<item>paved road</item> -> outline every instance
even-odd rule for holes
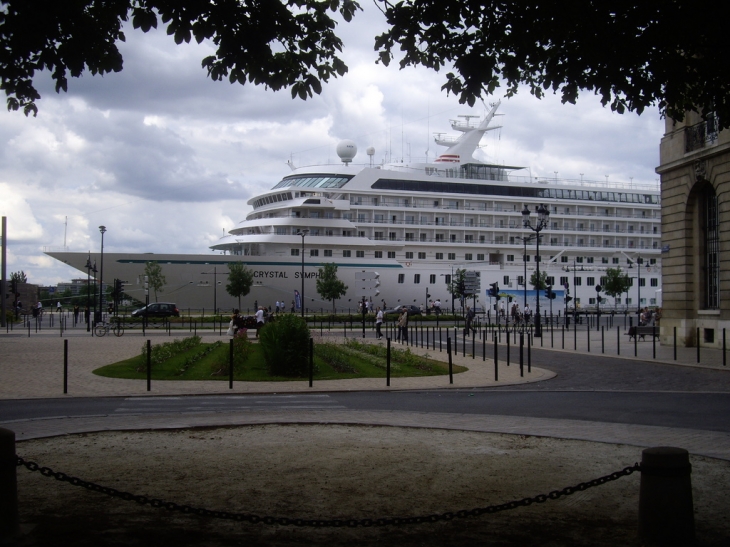
[[[438,390],[432,391],[334,393],[330,394],[239,395],[56,399],[13,401],[0,401],[0,422],[108,416],[144,416],[165,414],[238,413],[314,410],[395,411],[490,416],[513,416],[623,424],[634,424],[730,433],[730,421],[725,414],[730,406],[730,393],[610,392],[559,391],[555,392],[470,390],[457,392]]]

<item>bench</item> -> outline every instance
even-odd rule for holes
[[[629,341],[633,338],[639,337],[643,340],[648,335],[658,337],[660,330],[658,326],[633,326],[629,328],[627,334],[629,337]]]

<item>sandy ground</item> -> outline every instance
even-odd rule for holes
[[[545,438],[454,431],[342,425],[269,425],[168,431],[116,432],[68,436],[17,443],[17,454],[52,469],[121,490],[205,508],[270,516],[353,519],[422,515],[482,507],[541,494],[602,476],[641,461],[641,450],[636,447]],[[206,545],[349,546],[371,545],[618,546],[639,546],[637,527],[640,473],[557,500],[496,514],[437,523],[380,528],[304,528],[238,523],[180,514],[111,498],[19,468],[18,485],[24,536],[16,545]],[[730,462],[692,456],[692,483],[699,545],[730,545]]]

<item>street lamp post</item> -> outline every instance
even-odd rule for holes
[[[537,209],[538,220],[536,226],[533,227],[530,223],[530,212],[526,204],[522,212],[523,218],[523,226],[532,230],[536,236],[536,261],[537,283],[538,296],[536,304],[535,325],[535,337],[541,337],[540,308],[539,294],[540,286],[540,271],[539,267],[541,259],[539,251],[540,232],[548,226],[549,216],[549,209],[542,203]]]
[[[523,257],[524,271],[523,285],[524,297],[523,310],[527,305],[527,265],[526,267],[527,260],[526,247],[528,242],[535,238],[535,234],[531,234],[531,235],[523,237],[516,237],[523,241],[524,247]]]
[[[301,306],[301,315],[304,319],[304,239],[306,235],[308,235],[309,231],[308,229],[298,230],[297,235],[301,235],[302,241],[302,246],[301,251],[302,259],[301,282],[301,294],[300,298]]]
[[[85,266],[87,270],[87,293],[86,310],[88,310],[91,305],[90,290],[91,287],[90,282],[92,268],[94,272],[96,272],[95,263],[93,266],[90,257],[90,250]],[[85,312],[85,318],[87,325],[87,332],[91,331],[90,325],[91,321],[89,315]]]
[[[640,324],[641,318],[641,301],[640,297],[641,277],[641,266],[644,260],[640,256],[636,258],[637,272],[637,281],[638,285],[637,288],[638,292],[637,305],[637,325]],[[629,268],[632,268],[633,264],[629,263]]]
[[[98,227],[101,234],[101,253],[100,276],[99,299],[99,314],[98,321],[102,320],[103,294],[103,263],[104,241],[104,234],[106,231],[106,227],[102,225]]]

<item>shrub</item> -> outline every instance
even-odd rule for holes
[[[277,321],[265,324],[259,335],[259,343],[269,375],[278,376],[290,376],[301,377],[306,375],[308,371],[308,352],[310,333],[305,321],[300,316],[288,314],[277,317]]]
[[[198,336],[192,336],[180,340],[176,340],[151,346],[151,355],[150,360],[153,365],[162,363],[167,360],[194,347],[200,345],[202,339]],[[147,345],[143,344],[141,351],[141,355],[146,363]]]

